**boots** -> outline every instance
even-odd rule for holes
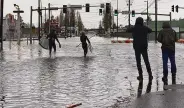
[[[172,74],[172,84],[176,84],[176,74]]]
[[[164,85],[168,85],[168,81],[167,77],[164,76],[162,79],[162,80],[164,84]]]

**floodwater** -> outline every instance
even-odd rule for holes
[[[76,47],[79,43],[79,38],[75,37],[76,38],[59,39],[63,48],[59,48],[57,43],[57,53],[50,58],[47,50],[40,48],[36,40],[32,45],[27,45],[26,41],[21,41],[21,46],[17,46],[15,42],[11,42],[6,41],[4,44],[4,51],[0,53],[0,96],[5,96],[5,102],[1,102],[3,107],[8,108],[66,108],[67,105],[82,103],[82,105],[78,108],[122,108],[129,104],[133,99],[137,98],[137,92],[142,94],[146,93],[148,81],[148,77],[143,60],[142,62],[144,73],[144,81],[142,85],[136,80],[138,74],[132,44],[128,43],[118,43],[120,44],[111,43],[112,38],[107,38],[95,37],[91,38],[92,45],[94,49],[92,53],[90,51],[87,58],[83,58],[83,51],[81,47],[82,46]],[[150,92],[161,91],[163,90],[163,84],[161,80],[162,74],[162,61],[161,57],[160,44],[156,44],[150,41],[149,46],[149,57],[152,68],[154,78],[151,85],[149,85]],[[184,48],[182,44],[176,44],[176,61],[178,70],[177,77],[177,83],[184,83],[183,65],[184,61]],[[141,92],[138,90],[138,86],[144,88]]]

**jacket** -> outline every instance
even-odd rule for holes
[[[140,51],[145,50],[148,48],[148,38],[147,38],[149,33],[153,32],[152,31],[151,29],[143,25],[143,19],[141,18],[137,18],[136,21],[136,23],[134,27],[127,29],[127,32],[131,32],[133,37],[133,47],[134,49],[139,51],[140,49]]]
[[[162,29],[163,28],[159,33],[158,38],[157,37],[158,42],[162,43],[162,44],[161,48],[164,49],[169,49],[173,51],[175,51],[175,42],[179,41],[178,40],[176,33],[170,26],[171,25],[167,22],[164,22],[163,25]]]

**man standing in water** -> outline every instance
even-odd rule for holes
[[[80,35],[80,40],[82,44],[82,47],[84,51],[84,57],[86,57],[88,50],[88,45],[89,43],[90,45],[90,42],[88,38],[83,31],[81,37]],[[85,41],[88,41],[88,43],[87,45],[87,42]]]
[[[131,32],[133,37],[133,47],[135,51],[135,55],[137,64],[137,67],[139,75],[137,78],[140,82],[141,81],[143,80],[143,73],[141,63],[141,54],[143,57],[144,61],[146,65],[147,71],[149,76],[149,80],[150,82],[153,78],[151,69],[148,57],[148,51],[147,53],[148,45],[148,37],[147,39],[148,33],[151,33],[152,31],[151,29],[143,25],[143,18],[139,17],[136,20],[135,26],[131,28],[127,29],[127,32]]]
[[[59,41],[56,33],[55,34],[55,30],[51,30],[51,32],[47,37],[49,40],[49,53],[51,57],[52,47],[54,48],[54,53],[56,53],[56,48],[55,39],[59,44],[60,49],[61,47],[61,45]]]

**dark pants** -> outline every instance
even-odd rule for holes
[[[152,74],[150,64],[149,62],[147,49],[143,50],[135,50],[136,61],[137,63],[137,67],[139,74],[139,76],[142,76],[143,70],[142,72],[141,59],[141,54],[143,56],[144,62],[145,62],[148,74],[152,76]]]
[[[49,41],[49,54],[51,54],[52,50],[52,46],[54,48],[54,52],[56,52],[56,46],[55,42]]]
[[[87,43],[82,43],[82,47],[84,51],[84,55],[85,57],[88,51],[88,48]]]
[[[174,76],[176,74],[176,70],[175,55],[175,51],[173,51],[169,49],[162,49],[162,53],[163,65],[163,71],[164,77],[166,77],[167,79],[168,73],[168,57],[170,59],[171,65],[171,72]]]

